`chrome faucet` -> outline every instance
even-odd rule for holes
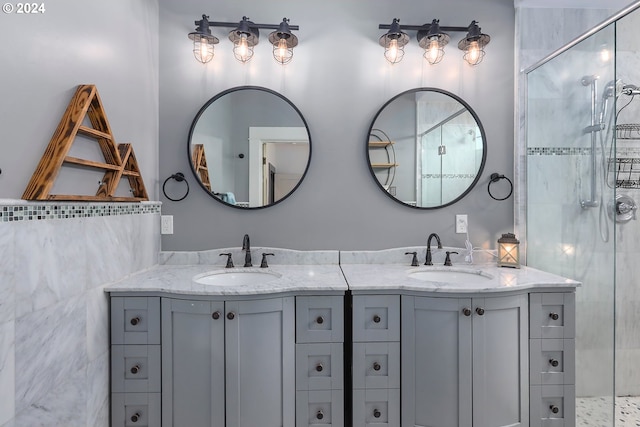
[[[436,237],[437,245],[438,249],[442,249],[442,246],[441,241],[439,237],[436,233],[431,233],[428,238],[427,243],[427,247],[425,264],[423,265],[433,265],[432,261],[431,246],[431,242],[432,238]]]
[[[245,260],[244,267],[252,267],[251,251],[250,246],[250,239],[248,234],[245,234],[243,240],[242,246],[242,250],[245,251]]]

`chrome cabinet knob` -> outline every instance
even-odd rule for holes
[[[316,368],[315,368],[317,372],[322,372],[323,370],[324,369],[322,364],[320,364],[316,365]]]
[[[557,313],[553,313],[553,312],[549,314],[549,317],[553,320],[557,320],[559,319],[559,315]]]
[[[139,324],[141,320],[140,317],[136,316],[136,317],[130,319],[130,324],[134,326],[135,326]]]
[[[373,416],[376,418],[380,418],[381,414],[381,413],[378,409],[374,409]]]
[[[318,316],[316,320],[316,323],[319,324],[323,324],[324,322],[324,318],[322,316]]]
[[[374,362],[373,367],[373,368],[375,371],[379,371],[381,369],[381,365],[377,362]]]
[[[484,315],[485,311],[483,308],[479,307],[476,308],[476,313],[481,316]]]
[[[463,308],[462,312],[464,316],[468,316],[467,317],[471,315],[471,310],[468,308]]]
[[[233,312],[229,312],[227,315],[227,319],[232,320],[235,318],[235,313]]]
[[[549,363],[552,367],[557,367],[559,364],[558,360],[554,359],[551,359],[550,358]]]
[[[557,414],[559,412],[559,408],[558,407],[554,405],[550,405],[550,409],[552,413]]]
[[[133,374],[137,374],[140,370],[140,365],[138,364],[134,365],[136,366],[131,367],[130,372]]]
[[[373,322],[376,323],[380,323],[381,319],[381,317],[377,314],[373,316]]]
[[[214,320],[218,320],[220,317],[220,313],[221,312],[217,311],[213,313],[212,312],[212,317]]]
[[[141,416],[140,413],[136,413],[132,415],[130,419],[131,421],[131,422],[135,423],[139,421]]]
[[[321,410],[316,413],[316,417],[318,420],[322,420],[324,417],[324,415],[322,411]]]

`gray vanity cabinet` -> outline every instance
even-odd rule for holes
[[[295,310],[293,297],[230,301],[190,300],[162,298],[162,427],[200,426],[205,427],[295,427]]]
[[[402,295],[402,314],[401,359],[402,363],[401,402],[402,427],[427,426],[487,427],[510,426],[528,426],[528,296],[522,295],[474,298],[446,298]]]

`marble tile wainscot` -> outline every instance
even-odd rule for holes
[[[0,426],[43,425],[86,426],[107,427],[109,422],[108,392],[109,388],[108,303],[103,287],[133,273],[155,265],[160,248],[160,202],[126,203],[30,202],[20,200],[0,199],[0,391]]]

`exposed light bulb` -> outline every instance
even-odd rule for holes
[[[207,63],[211,61],[214,55],[214,45],[210,43],[205,37],[195,37],[193,40],[193,52],[194,56],[199,62],[203,63]]]
[[[400,46],[397,39],[393,39],[389,41],[388,45],[385,50],[385,57],[390,63],[394,64],[402,60],[404,54],[404,50],[402,46]]]
[[[280,38],[276,44],[274,44],[273,50],[273,54],[276,61],[281,64],[284,65],[292,61],[293,53],[293,48],[289,47],[288,43],[286,38]]]
[[[234,43],[234,47],[233,51],[236,59],[244,63],[248,61],[252,58],[253,54],[253,47],[248,45],[247,35],[243,33],[238,40]]]
[[[470,65],[475,65],[479,64],[482,60],[484,56],[484,51],[478,42],[479,41],[471,41],[465,53],[464,58]]]
[[[600,53],[599,54],[601,63],[605,64],[609,62],[611,59],[611,51],[605,47],[603,47],[600,51]]]
[[[478,59],[480,55],[480,51],[478,43],[474,41],[470,45],[469,49],[468,50],[468,54],[469,62],[471,63],[475,63]]]
[[[437,37],[435,37],[430,40],[428,47],[425,50],[424,57],[429,63],[433,65],[439,63],[442,59],[444,55],[444,50],[441,46]]]

